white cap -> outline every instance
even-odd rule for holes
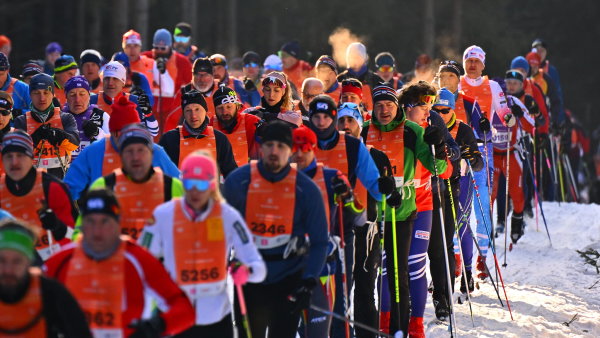
[[[281,71],[283,67],[282,60],[277,55],[271,54],[265,59],[264,64],[263,63],[265,69],[266,68],[272,70]]]
[[[465,49],[465,50],[463,54],[463,63],[468,59],[474,58],[480,60],[484,65],[485,63],[485,56],[486,54],[481,47],[474,45],[473,45]]]
[[[103,74],[103,78],[109,77],[113,77],[118,79],[121,80],[125,85],[126,81],[126,70],[124,66],[119,62],[115,61],[112,61],[107,63],[104,67]]]
[[[354,42],[349,44],[346,50],[346,63],[349,67],[354,61],[362,61],[363,65],[368,59],[368,56],[366,46],[359,42]]]

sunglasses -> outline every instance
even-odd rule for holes
[[[5,116],[11,115],[12,114],[12,110],[0,110],[0,115]]]
[[[383,73],[386,73],[393,72],[394,68],[394,67],[389,65],[385,65],[380,67],[379,66],[378,70]]]
[[[253,67],[259,67],[259,64],[254,62],[250,62],[250,63],[244,65],[244,67],[248,68]]]
[[[190,41],[191,37],[187,36],[175,35],[174,38],[175,42],[182,43],[188,43]]]
[[[445,115],[449,113],[450,113],[451,109],[450,108],[438,109],[434,108],[433,110],[438,113],[441,114]]]
[[[204,192],[202,191],[207,191],[210,187],[212,182],[210,180],[190,179],[183,179],[182,183],[183,183],[184,188],[186,191],[194,189],[194,188],[199,191]]]
[[[155,49],[159,51],[166,51],[170,48],[167,46],[153,46],[153,49]]]

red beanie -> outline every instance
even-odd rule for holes
[[[302,150],[300,151],[307,152],[311,150],[314,149],[317,143],[317,138],[315,133],[309,128],[303,125],[293,130],[293,136],[292,134],[293,144],[293,151]]]
[[[532,51],[527,54],[526,57],[527,60],[530,65],[534,65],[539,66],[541,62],[541,58],[539,54],[535,52]]]
[[[133,102],[129,101],[127,97],[122,96],[111,105],[112,111],[109,121],[109,128],[110,132],[114,132],[119,131],[124,127],[130,124],[139,123],[141,122],[139,115],[136,109],[137,105]]]

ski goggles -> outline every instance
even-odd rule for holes
[[[438,95],[422,95],[417,102],[417,103],[412,104],[408,104],[405,106],[410,107],[414,107],[427,105],[434,104],[436,100],[437,96]]]
[[[5,116],[11,115],[12,114],[12,110],[10,109],[6,110],[4,109],[0,109],[0,115]]]
[[[362,126],[363,121],[363,117],[357,104],[349,102],[344,102],[346,103],[341,104],[338,110],[338,120],[345,116],[349,116],[353,118],[357,121],[358,124]]]
[[[259,64],[254,62],[251,62],[244,65],[245,68],[259,67]]]
[[[197,190],[202,192],[210,189],[212,181],[211,180],[189,179],[183,179],[182,184],[183,182],[184,189],[187,191],[191,190],[195,188]]]
[[[389,65],[384,65],[380,67],[379,66],[378,71],[385,73],[393,72],[394,68],[393,66]]]
[[[191,37],[189,36],[175,35],[174,38],[175,42],[182,43],[188,43],[190,41]]]

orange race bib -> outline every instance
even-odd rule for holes
[[[183,126],[179,126],[180,143],[179,160],[178,167],[181,167],[182,162],[188,155],[197,150],[202,149],[206,149],[210,151],[214,159],[216,159],[216,141],[214,133],[214,130],[212,126],[207,126],[207,135],[204,137],[199,139],[194,137],[184,138],[183,133]]]
[[[189,298],[193,300],[199,296],[217,294],[222,292],[226,286],[227,272],[227,261],[228,253],[221,211],[221,206],[218,202],[214,203],[210,214],[204,221],[196,222],[190,220],[183,210],[181,199],[174,199],[173,228],[173,247],[175,251],[175,274],[174,278],[179,286],[185,291]]]
[[[467,95],[474,98],[479,105],[480,108],[483,115],[487,114],[487,118],[490,118],[492,110],[492,96],[490,84],[488,77],[485,75],[482,84],[478,86],[471,86],[462,75],[460,82],[461,90]]]
[[[23,338],[38,338],[47,336],[46,322],[43,314],[41,285],[40,278],[41,271],[36,268],[30,269],[31,279],[28,291],[19,303],[12,304],[0,302],[0,336],[4,337]]]
[[[287,176],[281,181],[274,183],[264,179],[258,170],[256,161],[251,161],[251,181],[249,185],[247,196],[246,215],[246,222],[253,234],[255,245],[260,249],[268,249],[278,247],[285,244],[290,240],[293,227],[293,223],[295,203],[295,191],[297,172],[293,166]]]
[[[345,132],[339,130],[339,135],[338,142],[335,147],[329,150],[323,150],[317,147],[315,150],[315,155],[318,162],[322,162],[326,166],[338,170],[347,176],[349,171],[348,166],[347,154],[346,147]]]
[[[96,261],[88,257],[84,252],[79,242],[74,250],[69,266],[65,282],[66,286],[78,302],[83,311],[95,337],[123,337],[122,310],[124,304],[123,297],[125,290],[125,279],[124,275],[125,265],[125,242],[121,241],[118,251],[107,259]]]
[[[388,132],[382,132],[376,128],[372,123],[369,129],[366,142],[370,145],[386,154],[388,157],[392,166],[391,170],[396,182],[396,187],[402,187],[404,184],[404,132],[405,124],[403,123],[393,130]]]

